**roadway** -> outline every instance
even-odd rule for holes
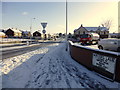
[[[19,46],[14,45],[16,46],[11,45],[13,46],[8,46],[7,48],[7,46],[3,48],[3,46],[0,51],[1,53],[0,52],[1,56],[0,54],[1,58],[0,59],[4,60],[5,59],[19,55],[32,51],[33,51],[42,47],[46,47],[54,43],[62,43],[60,42],[56,42],[52,41],[54,42],[43,42],[45,43],[41,42],[43,43],[40,42],[36,44],[24,45],[19,45],[21,46],[17,45]]]

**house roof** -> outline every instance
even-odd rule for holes
[[[80,26],[79,28],[74,30],[74,32],[75,32],[81,28],[84,28],[88,31],[97,31],[98,30],[102,31],[109,30],[105,27],[86,27]]]
[[[29,34],[31,32],[29,31],[20,31],[25,34]]]
[[[0,31],[0,36],[5,36],[5,33],[4,33]]]
[[[108,35],[117,36],[115,35],[120,35],[120,33],[111,33]]]
[[[41,33],[39,31],[35,31],[34,33]]]
[[[90,31],[93,30],[91,31],[101,30],[99,31],[109,30],[105,27],[85,27],[86,30]]]
[[[23,33],[21,31],[17,29],[18,30],[14,29],[10,29],[9,27],[8,31],[9,29],[16,33]]]
[[[75,29],[74,32],[75,32],[79,29]]]
[[[14,29],[11,30],[17,33],[23,33],[21,31]]]
[[[98,27],[86,27],[84,28],[88,31],[92,31],[90,30],[94,31],[98,30]]]

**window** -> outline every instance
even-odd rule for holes
[[[83,34],[85,34],[85,31],[83,31]]]

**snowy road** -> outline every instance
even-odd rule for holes
[[[114,82],[111,82],[102,78],[98,76],[94,73],[88,70],[87,69],[76,62],[70,57],[69,53],[65,51],[65,44],[63,43],[59,44],[61,45],[56,44],[52,46],[50,46],[46,48],[42,48],[31,53],[28,53],[27,56],[28,58],[24,57],[27,55],[23,55],[13,58],[7,59],[6,62],[3,62],[3,67],[2,72],[4,73],[3,78],[3,87],[6,88],[90,88],[95,89],[102,88],[101,90],[108,88],[116,88],[118,87],[118,83]],[[19,59],[17,58],[19,57]],[[11,60],[11,64],[10,62]]]
[[[53,43],[42,43],[40,44],[34,44],[30,45],[18,46],[6,48],[1,48],[0,51],[2,54],[2,59],[10,58],[11,57],[23,54],[28,52],[33,51],[39,48],[47,46]]]

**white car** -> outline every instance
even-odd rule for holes
[[[114,38],[109,38],[107,39],[102,39],[99,41],[98,42],[98,48],[100,49],[109,50],[116,51],[120,51],[120,39]]]

